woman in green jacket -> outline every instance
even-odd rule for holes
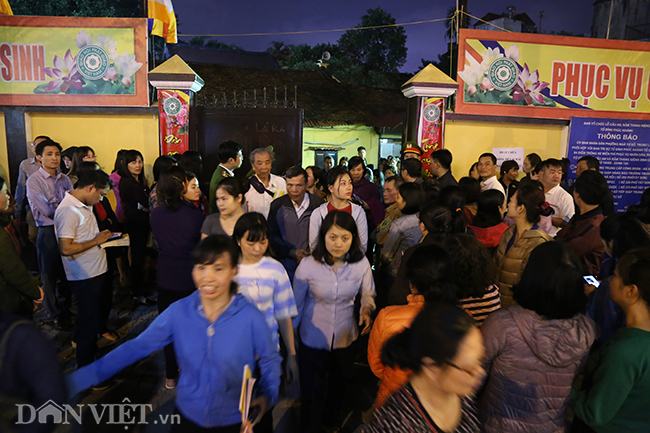
[[[17,248],[17,243],[8,229],[10,222],[8,210],[10,201],[7,182],[0,176],[0,295],[0,309],[12,313],[31,317],[32,309],[32,301],[41,301],[43,295],[36,279],[32,277],[20,259]]]
[[[572,391],[573,408],[577,418],[583,421],[597,433],[647,433],[650,429],[650,346],[650,249],[640,248],[626,253],[619,261],[610,284],[610,295],[612,300],[622,308],[626,317],[626,327],[619,329],[607,343],[591,354],[586,367],[583,391]]]

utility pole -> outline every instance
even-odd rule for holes
[[[542,34],[542,20],[544,16],[545,11],[539,11],[539,22],[538,33]]]
[[[468,0],[458,0],[458,8],[461,12],[459,23],[459,27],[462,28],[468,28],[469,20],[469,19],[468,15],[466,15],[468,11]]]
[[[606,37],[606,39],[609,39],[610,29],[612,17],[613,10],[614,0],[610,0],[610,9],[608,23]]]

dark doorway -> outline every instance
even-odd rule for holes
[[[224,141],[231,140],[240,144],[243,149],[244,161],[241,168],[235,171],[236,176],[244,179],[251,169],[249,155],[252,150],[261,147],[273,146],[276,157],[272,172],[277,175],[282,175],[286,169],[293,165],[300,165],[302,161],[302,129],[303,109],[252,108],[200,108],[198,116],[199,120],[198,137],[198,151],[202,154],[204,168],[200,181],[206,192],[213,173],[219,163],[216,151],[219,144]]]

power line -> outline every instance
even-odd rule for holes
[[[457,11],[477,20],[484,23],[492,26],[506,32],[511,32],[511,31],[499,26],[493,24],[489,22],[474,16],[466,12],[462,11]]]
[[[179,37],[199,37],[203,36],[208,37],[229,37],[252,36],[266,36],[285,35],[304,34],[317,33],[340,32],[370,29],[395,27],[402,26],[415,25],[449,20],[452,18],[443,18],[439,19],[425,20],[420,21],[383,25],[348,28],[339,29],[319,30],[294,31],[290,32],[263,32],[255,33],[233,34],[178,34]]]

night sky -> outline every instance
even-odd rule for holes
[[[355,27],[367,9],[381,7],[393,15],[397,23],[444,18],[448,7],[455,6],[455,1],[407,0],[275,0],[175,0],[174,6],[179,18],[179,34],[229,34],[318,30]],[[539,11],[545,11],[541,26],[544,33],[563,30],[578,34],[590,35],[594,0],[547,0],[543,2],[536,0],[468,0],[469,13],[480,18],[489,12],[501,14],[509,6],[515,6],[518,14],[524,12],[539,26]],[[408,56],[402,72],[414,72],[421,64],[420,59],[437,60],[437,55],[446,51],[444,36],[444,22],[422,24],[406,26]],[[306,43],[312,45],[323,42],[335,43],[342,33],[338,32],[312,34],[233,37],[216,37],[220,42],[237,45],[246,50],[263,51],[270,46],[271,41],[282,41],[287,44]]]

